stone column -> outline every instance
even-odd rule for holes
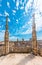
[[[9,38],[8,27],[8,15],[6,18],[6,26],[5,37],[5,54],[8,54],[9,52]]]
[[[33,18],[32,29],[32,48],[33,54],[37,55],[37,43],[36,32],[35,20],[35,14],[33,14]]]

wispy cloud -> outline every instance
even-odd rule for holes
[[[25,8],[25,12],[28,13],[28,10],[32,5],[33,0],[29,0],[26,5]]]
[[[38,31],[42,30],[42,0],[37,0],[39,1],[35,0],[34,1],[34,5],[33,5],[35,12],[35,17],[36,29]]]
[[[22,26],[23,31],[24,30],[27,29],[26,31],[21,33],[22,34],[31,34],[32,32],[32,18],[26,23],[24,23],[26,24]]]
[[[40,34],[41,35],[37,35],[37,40],[42,40],[42,35]]]
[[[17,10],[18,10],[19,4],[19,0],[17,0],[16,3]]]
[[[40,11],[41,13],[42,11],[42,0],[34,0],[34,7],[35,9]]]
[[[20,35],[23,34],[21,35],[31,34],[32,32],[32,18],[29,22],[25,23],[26,24],[21,27],[20,26],[20,30],[17,30],[16,35]]]
[[[9,13],[5,11],[4,12],[5,16],[9,16]]]
[[[0,31],[0,41],[4,41],[4,38],[5,30],[1,30],[3,31]]]
[[[13,9],[12,12],[13,16],[14,14],[15,16],[16,10]]]
[[[12,10],[13,13],[16,13],[16,10]]]
[[[10,18],[8,18],[8,22],[10,22]]]
[[[25,38],[25,35],[29,35],[32,34],[32,21],[34,20],[32,18],[33,13],[35,13],[35,23],[36,23],[36,30],[37,32],[42,31],[42,0],[25,0],[23,1],[23,0],[13,0],[11,1],[12,0],[6,1],[4,2],[4,4],[3,4],[3,1],[2,0],[0,0],[0,2],[2,2],[2,4],[0,4],[0,7],[2,11],[0,11],[0,18],[3,19],[3,21],[5,25],[5,21],[7,20],[5,18],[8,14],[9,18],[8,19],[9,22],[12,21],[11,23],[13,23],[13,21],[16,22],[11,26],[11,25],[9,25],[11,27],[12,30],[12,33],[11,34],[14,34],[15,35],[16,34],[17,36],[11,36],[11,37],[9,37],[12,40],[12,39],[15,40],[15,37],[17,39],[18,34],[20,36],[22,37],[23,34]],[[41,33],[41,36],[39,37],[39,34],[38,37],[40,39],[42,38],[41,36],[42,36],[42,33]],[[4,7],[4,5],[7,5],[7,7],[5,6],[5,8],[3,8]],[[0,33],[1,34],[0,36],[0,39],[1,39],[1,35],[2,35],[1,32]],[[1,28],[0,30],[2,29],[1,25],[0,25],[0,28]],[[27,19],[28,18],[28,21],[24,19]],[[14,19],[14,16],[15,16],[15,19]],[[1,7],[1,5],[3,6]],[[10,12],[8,12],[10,10]],[[10,13],[12,13],[11,15]],[[3,18],[1,18],[2,16]],[[15,27],[14,25],[16,25]],[[15,28],[13,29],[13,27]],[[11,31],[9,32],[10,33]],[[12,2],[14,2],[12,3]],[[13,6],[13,5],[15,5]],[[20,11],[20,10],[22,10]],[[32,12],[32,11],[34,11]],[[19,14],[19,13],[21,13]],[[17,16],[19,16],[17,17]],[[15,29],[17,29],[15,30]],[[6,4],[7,3],[7,4]],[[10,7],[11,6],[11,7]],[[3,13],[3,14],[2,14]],[[15,15],[16,14],[16,15]],[[4,16],[5,16],[5,17]],[[3,24],[3,23],[2,23]],[[19,28],[18,28],[19,27]],[[14,31],[13,30],[14,30]],[[14,33],[13,32],[14,32]],[[40,33],[39,33],[40,34]],[[4,36],[3,36],[4,37]],[[20,38],[20,37],[19,38]],[[41,38],[40,37],[41,37]]]
[[[19,8],[21,9],[21,10],[25,8],[23,6]]]
[[[16,23],[18,24],[18,19],[16,19]]]
[[[41,18],[40,14],[35,14],[35,17],[36,29],[38,31],[42,30],[42,16]]]
[[[17,37],[16,36],[13,36],[9,37],[9,40],[14,41],[18,40],[17,39]]]
[[[27,29],[25,32],[20,33],[23,34],[31,34],[32,32],[32,28]]]
[[[42,36],[40,36],[36,39],[41,40],[42,40]]]
[[[7,5],[10,9],[10,4],[11,3],[7,2]]]
[[[0,25],[0,29],[3,28],[3,25]]]

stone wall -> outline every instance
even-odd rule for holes
[[[16,43],[18,42],[13,43],[15,42],[10,42],[9,45],[9,53],[12,52],[10,53],[16,52],[14,53],[20,52],[21,53],[26,52],[30,52],[31,50],[30,46],[27,46],[29,45],[24,43],[23,45],[22,42]],[[3,55],[7,54],[5,53],[6,47],[5,49],[5,44],[1,44],[0,47],[0,56]]]
[[[39,45],[38,52],[41,57],[42,55],[42,45]]]
[[[10,47],[9,48],[10,52],[12,52],[19,53],[17,52],[22,53],[30,52],[31,50],[31,46],[27,43],[22,44],[22,42],[17,42],[19,43],[15,42],[12,42],[14,43],[9,43]]]
[[[16,43],[18,42],[10,42],[9,45],[9,53],[27,53],[32,51],[31,48],[32,50],[32,46],[30,44],[26,43],[22,44],[22,42]],[[0,46],[0,56],[5,55],[5,46],[6,45],[2,44]],[[42,55],[42,46],[40,45],[39,44],[40,49],[39,47],[38,53],[41,57]]]
[[[29,46],[27,47],[17,47],[11,48],[10,46],[10,52],[13,53],[13,52],[16,53],[26,53],[31,52],[31,48]]]
[[[2,45],[0,47],[0,56],[5,55],[5,47],[6,46]]]

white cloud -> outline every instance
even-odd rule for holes
[[[42,40],[42,35],[38,36],[37,35],[37,40]]]
[[[17,10],[18,10],[19,4],[19,0],[17,0],[16,3]]]
[[[4,25],[0,25],[0,28],[4,27],[2,26]]]
[[[5,30],[1,30],[3,31],[0,31],[0,41],[4,41]]]
[[[9,13],[5,11],[4,12],[5,16],[9,16]]]
[[[42,0],[34,0],[34,5],[33,5],[35,12],[35,17],[36,29],[38,31],[42,30]]]
[[[17,38],[16,36],[13,36],[9,37],[9,41],[10,40],[14,41],[18,39]]]
[[[13,13],[16,13],[16,10],[12,10]]]
[[[21,33],[22,34],[31,34],[32,32],[32,19],[29,19],[31,20],[26,23],[24,23],[26,24],[22,26],[22,29],[26,30],[24,29],[27,28],[27,30],[26,31]]]
[[[24,32],[21,32],[21,29],[19,33],[22,34],[31,34],[32,32],[32,27],[33,17],[30,19],[31,20],[26,23],[24,23],[26,24],[21,27],[22,30],[28,29]],[[35,18],[36,28],[37,33],[38,32],[42,30],[42,18],[38,11],[37,10],[35,14]]]
[[[32,19],[30,19],[30,21],[26,23],[24,23],[26,24],[21,27],[20,26],[20,30],[17,30],[17,33],[15,34],[31,34],[32,32]],[[25,30],[26,28],[26,32]],[[24,30],[24,31],[23,32],[23,30]]]
[[[33,9],[34,7],[35,19],[36,27],[36,31],[38,31],[42,30],[42,0],[34,0]],[[27,6],[27,9],[29,8],[28,4],[27,3],[28,8]],[[27,10],[27,11],[28,11],[29,10]]]
[[[10,22],[10,18],[8,18],[9,23]]]
[[[32,28],[27,29],[24,33],[23,31],[22,34],[31,34],[32,32]]]
[[[10,4],[11,3],[7,2],[7,5],[10,9]]]
[[[22,2],[23,7],[26,3],[26,0],[23,1],[25,2]]]
[[[5,30],[0,31],[3,33],[5,33]]]
[[[34,10],[35,14],[35,19],[36,27],[36,31],[38,31],[42,30],[42,0],[34,0],[34,4],[33,7],[35,11]],[[26,5],[25,9],[26,13],[28,12],[28,8],[32,6],[31,5],[32,0],[29,0]],[[27,24],[22,27],[25,28],[26,28]],[[27,34],[28,29],[26,32]],[[30,25],[32,24],[31,22]]]
[[[36,29],[37,32],[42,31],[42,16],[41,18],[40,14],[35,14],[35,17]],[[24,34],[30,34],[32,31],[32,23],[33,19],[32,19],[21,28],[25,29],[28,25],[29,23],[30,28],[29,29],[27,28],[28,29],[24,32],[21,33]]]
[[[21,27],[24,28],[24,29],[29,27],[30,26],[31,28],[32,24],[32,18],[26,23],[26,22],[24,23],[26,24]]]
[[[18,24],[18,19],[16,19],[16,23]]]
[[[41,13],[42,11],[42,0],[34,0],[34,8],[40,11]]]
[[[25,8],[25,12],[27,13],[29,8],[32,6],[32,1],[34,0],[29,0],[26,5]]]
[[[23,5],[22,7],[21,5],[20,9],[24,9]]]
[[[40,14],[35,14],[35,17],[36,29],[38,31],[42,30],[42,16],[41,18]]]
[[[25,23],[26,24],[22,26],[22,29],[26,28],[28,24],[28,23],[29,22]]]

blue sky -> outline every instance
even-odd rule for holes
[[[42,40],[42,1],[38,0],[39,1],[35,0],[0,0],[0,41],[3,41],[4,39],[5,31],[6,17],[8,14],[8,20],[9,34],[9,40],[13,41],[17,40],[17,38],[20,40],[22,40],[23,37],[25,40],[30,40],[28,39],[32,38],[32,23],[33,19],[32,16],[35,11],[35,21],[36,25],[37,37],[38,40]]]

